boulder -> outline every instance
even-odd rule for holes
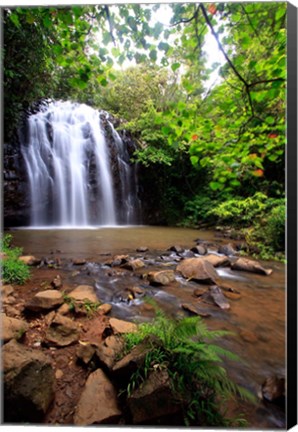
[[[92,286],[86,285],[80,285],[77,287],[69,293],[68,294],[69,297],[73,299],[78,301],[82,301],[87,300],[93,303],[99,302],[98,301],[98,300],[95,290]]]
[[[132,333],[137,331],[137,325],[133,323],[121,320],[114,318],[110,318],[109,324],[115,334],[121,334],[128,333]]]
[[[51,322],[46,332],[45,337],[45,341],[50,345],[61,347],[68,346],[75,343],[79,340],[80,330],[79,326],[71,319],[66,317],[59,314],[57,314]]]
[[[112,267],[119,266],[129,261],[129,255],[117,255],[113,257],[113,259],[107,261],[106,260],[104,264]]]
[[[219,256],[214,254],[210,254],[208,255],[203,257],[203,259],[213,265],[213,267],[221,267],[228,266],[231,264],[229,258],[228,258],[225,256]]]
[[[213,266],[209,262],[204,260],[200,258],[188,258],[190,259],[185,259],[178,264],[176,270],[181,273],[184,278],[188,279],[192,279],[201,283],[212,284],[216,284],[216,280],[219,278]]]
[[[54,397],[54,391],[55,377],[53,369],[51,365],[51,361],[45,354],[38,350],[26,347],[13,339],[3,347],[2,367],[3,374],[4,418],[5,422],[40,422],[42,419]]]
[[[240,258],[235,261],[235,262],[231,264],[231,269],[234,270],[244,271],[265,275],[269,275],[272,273],[272,269],[265,269],[259,262],[245,258]]]
[[[100,344],[95,347],[95,352],[102,366],[110,371],[112,369],[120,355],[123,351],[124,347],[124,340],[119,336],[115,336],[113,335],[108,337]]]
[[[131,413],[132,421],[133,425],[160,424],[166,424],[169,416],[176,415],[181,409],[181,408],[174,396],[170,379],[168,373],[165,369],[152,371],[146,380],[129,396],[127,401],[128,407]]]
[[[206,312],[203,311],[198,304],[192,303],[184,303],[180,306],[184,309],[192,314],[203,317],[205,318],[210,316],[210,314]]]
[[[230,304],[229,303],[222,292],[222,290],[217,286],[211,286],[209,289],[209,293],[215,304],[221,308],[222,309],[228,309],[230,308]]]
[[[235,255],[237,253],[234,247],[231,243],[227,243],[229,244],[221,245],[219,246],[218,253],[223,254],[227,256]]]
[[[144,262],[140,259],[136,259],[127,262],[122,265],[122,267],[128,270],[135,271],[141,268],[145,267],[145,266]]]
[[[175,281],[175,274],[173,270],[161,270],[163,271],[149,272],[147,278],[151,285],[167,285]]]
[[[79,360],[86,365],[88,365],[92,359],[95,354],[96,349],[95,344],[92,344],[88,342],[79,341],[79,345],[76,351],[76,355],[78,360]]]
[[[195,253],[196,254],[202,255],[206,255],[208,251],[206,246],[202,245],[197,245],[192,248],[191,247],[191,251]]]
[[[41,259],[36,258],[35,256],[29,255],[23,255],[25,256],[20,256],[19,259],[21,261],[25,264],[29,266],[39,265],[41,263]]]
[[[97,369],[96,371],[90,374],[87,380],[81,396],[77,405],[74,416],[74,425],[79,426],[86,426],[96,424],[114,424],[118,422],[122,414],[118,407],[117,400],[117,392],[107,377],[101,369]]]
[[[36,312],[40,312],[45,311],[59,307],[64,301],[62,294],[59,291],[55,290],[46,290],[38,293],[31,299],[26,303],[25,304],[25,308],[31,311]]]
[[[20,339],[27,330],[28,330],[29,326],[25,321],[19,319],[7,317],[5,313],[1,313],[1,325],[0,329],[1,333],[1,340],[5,343],[12,339]]]
[[[285,378],[276,376],[277,375],[274,375],[267,378],[266,379],[262,385],[261,390],[263,399],[267,401],[277,403],[284,402],[285,394]]]

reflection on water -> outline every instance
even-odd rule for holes
[[[221,344],[240,356],[244,360],[240,363],[225,362],[231,377],[240,384],[257,394],[261,385],[267,377],[273,374],[285,376],[285,276],[284,265],[274,262],[262,264],[273,269],[272,275],[266,276],[232,270],[227,268],[217,269],[218,274],[233,289],[240,293],[240,297],[229,300],[231,307],[227,312],[209,304],[203,304],[204,308],[211,316],[205,321],[210,329],[225,329],[233,332],[234,336],[225,337]],[[14,245],[24,247],[24,253],[33,254],[38,257],[47,256],[52,253],[59,253],[60,258],[85,258],[89,261],[102,263],[107,256],[126,253],[135,254],[138,247],[146,245],[149,249],[149,257],[146,263],[146,268],[154,268],[154,254],[160,255],[173,245],[189,248],[193,247],[196,239],[218,242],[213,232],[173,228],[136,226],[132,227],[103,228],[90,230],[17,230],[13,231]],[[122,318],[141,320],[148,319],[150,313],[144,307],[142,298],[130,303],[117,301],[117,294],[128,286],[142,285],[142,281],[132,275],[120,276],[107,276],[102,265],[89,264],[87,275],[79,283],[88,283],[88,277],[93,278],[100,300],[113,303],[112,315]],[[178,276],[175,283],[162,289],[146,287],[147,291],[165,311],[173,316],[182,316],[188,314],[180,308],[182,303],[189,303],[194,301],[193,293],[194,289],[202,286],[194,282],[187,282]],[[243,406],[243,413],[249,420],[249,426],[255,428],[285,428],[284,415],[274,405],[259,403],[257,407]],[[162,262],[165,268],[175,268],[176,263],[170,256]]]

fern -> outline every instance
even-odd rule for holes
[[[213,403],[214,399],[220,396],[221,400],[235,396],[254,402],[255,398],[249,391],[239,386],[230,379],[223,365],[223,358],[238,362],[242,360],[234,353],[208,341],[232,334],[226,331],[210,331],[200,317],[190,317],[179,320],[167,318],[159,309],[153,322],[140,324],[138,332],[134,336],[130,335],[125,336],[127,343],[131,348],[133,342],[138,343],[149,335],[153,335],[159,339],[158,347],[153,344],[152,349],[146,356],[144,365],[132,378],[129,384],[128,393],[136,388],[137,384],[143,382],[151,370],[166,365],[177,399],[183,402],[183,409],[186,405],[185,416],[185,425],[204,424],[205,420],[209,426],[216,425],[228,425]]]

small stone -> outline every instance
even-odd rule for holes
[[[272,273],[272,269],[265,269],[259,262],[252,260],[244,258],[238,258],[233,264],[232,262],[231,269],[233,270],[244,271],[256,273],[264,275],[269,275]]]
[[[137,270],[141,268],[145,267],[145,266],[144,262],[140,259],[136,259],[134,260],[128,261],[128,262],[122,265],[122,267],[128,270],[136,271]]]
[[[62,378],[64,374],[62,370],[61,369],[58,369],[55,371],[55,375],[56,379],[60,379]]]
[[[191,251],[195,253],[196,254],[202,255],[206,255],[208,250],[207,251],[207,247],[203,245],[197,245],[192,248],[191,247]]]
[[[81,301],[88,300],[94,303],[98,302],[98,299],[95,290],[92,286],[86,285],[79,285],[79,286],[69,293],[68,296],[75,300]]]
[[[73,265],[85,265],[87,263],[86,259],[82,259],[78,258],[79,259],[73,259],[72,261]]]
[[[189,312],[198,316],[205,317],[203,318],[210,317],[210,314],[206,312],[202,311],[202,309],[197,305],[189,303],[183,303],[181,306],[183,309]]]
[[[45,338],[47,343],[57,346],[62,347],[71,345],[79,340],[79,327],[74,321],[69,318],[56,314],[55,318],[52,321],[49,327],[46,332]]]
[[[13,318],[7,316],[3,313],[1,313],[1,325],[0,329],[1,339],[5,343],[12,339],[16,339],[16,340],[20,339],[27,330],[28,330],[29,326],[25,321],[19,319]]]
[[[62,287],[63,285],[62,280],[60,275],[57,275],[53,280],[51,283],[51,284],[54,289],[58,289]]]
[[[44,310],[48,310],[56,308],[60,306],[64,302],[62,294],[59,291],[55,290],[46,290],[36,294],[34,297],[25,304],[26,309],[36,312],[40,312]]]
[[[141,246],[137,248],[136,251],[142,253],[144,253],[148,251],[149,250],[148,247],[144,246]]]
[[[168,251],[172,251],[177,253],[180,254],[178,253],[182,253],[184,252],[184,248],[183,248],[179,245],[174,245],[167,249]]]
[[[167,285],[175,281],[175,274],[173,270],[161,270],[163,271],[151,272],[148,275],[148,279],[151,285]]]

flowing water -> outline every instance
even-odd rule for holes
[[[51,102],[46,108],[28,118],[28,132],[26,137],[22,139],[22,153],[27,170],[31,201],[31,226],[65,226],[80,227],[104,225],[130,224],[138,222],[136,212],[139,207],[136,188],[135,168],[129,161],[129,155],[119,135],[114,128],[107,113],[97,111],[84,104],[75,104],[71,102]],[[111,135],[114,137],[114,142],[107,142],[105,130],[103,126],[101,117],[107,120]],[[112,153],[116,153],[113,170]],[[116,198],[116,194],[119,189],[121,195]]]
[[[16,230],[13,233],[15,245],[24,247],[24,252],[39,256],[56,256],[69,261],[73,258],[86,258],[88,262],[77,277],[76,283],[92,283],[97,289],[99,299],[113,304],[112,315],[124,319],[140,321],[152,318],[152,311],[145,306],[142,296],[130,302],[123,299],[123,293],[128,286],[138,286],[145,290],[147,294],[155,299],[159,306],[172,316],[186,316],[187,312],[181,308],[181,303],[194,302],[193,290],[203,286],[193,282],[189,282],[178,276],[176,282],[162,289],[146,286],[143,280],[128,271],[122,272],[104,265],[104,261],[115,255],[127,253],[135,257],[142,257],[146,265],[144,273],[161,267],[175,269],[177,262],[177,255],[165,251],[172,245],[179,245],[188,249],[195,245],[194,240],[199,239],[219,243],[219,239],[215,237],[213,232],[174,228],[135,226],[123,228],[107,228],[83,230]],[[257,395],[264,380],[271,375],[285,376],[285,266],[275,262],[263,262],[263,266],[273,268],[273,275],[265,276],[244,272],[240,272],[225,268],[216,269],[220,277],[232,288],[240,292],[240,298],[230,299],[230,310],[223,310],[211,304],[205,304],[204,308],[211,316],[204,319],[209,329],[223,329],[232,331],[234,335],[224,338],[219,343],[241,357],[241,363],[224,360],[231,378]],[[234,411],[243,413],[249,423],[249,428],[268,429],[285,428],[285,415],[276,405],[259,401],[256,406],[244,403]],[[137,253],[136,249],[141,246],[147,246],[150,250],[146,253]],[[216,251],[210,245],[210,252]],[[71,277],[68,282],[73,283]]]

